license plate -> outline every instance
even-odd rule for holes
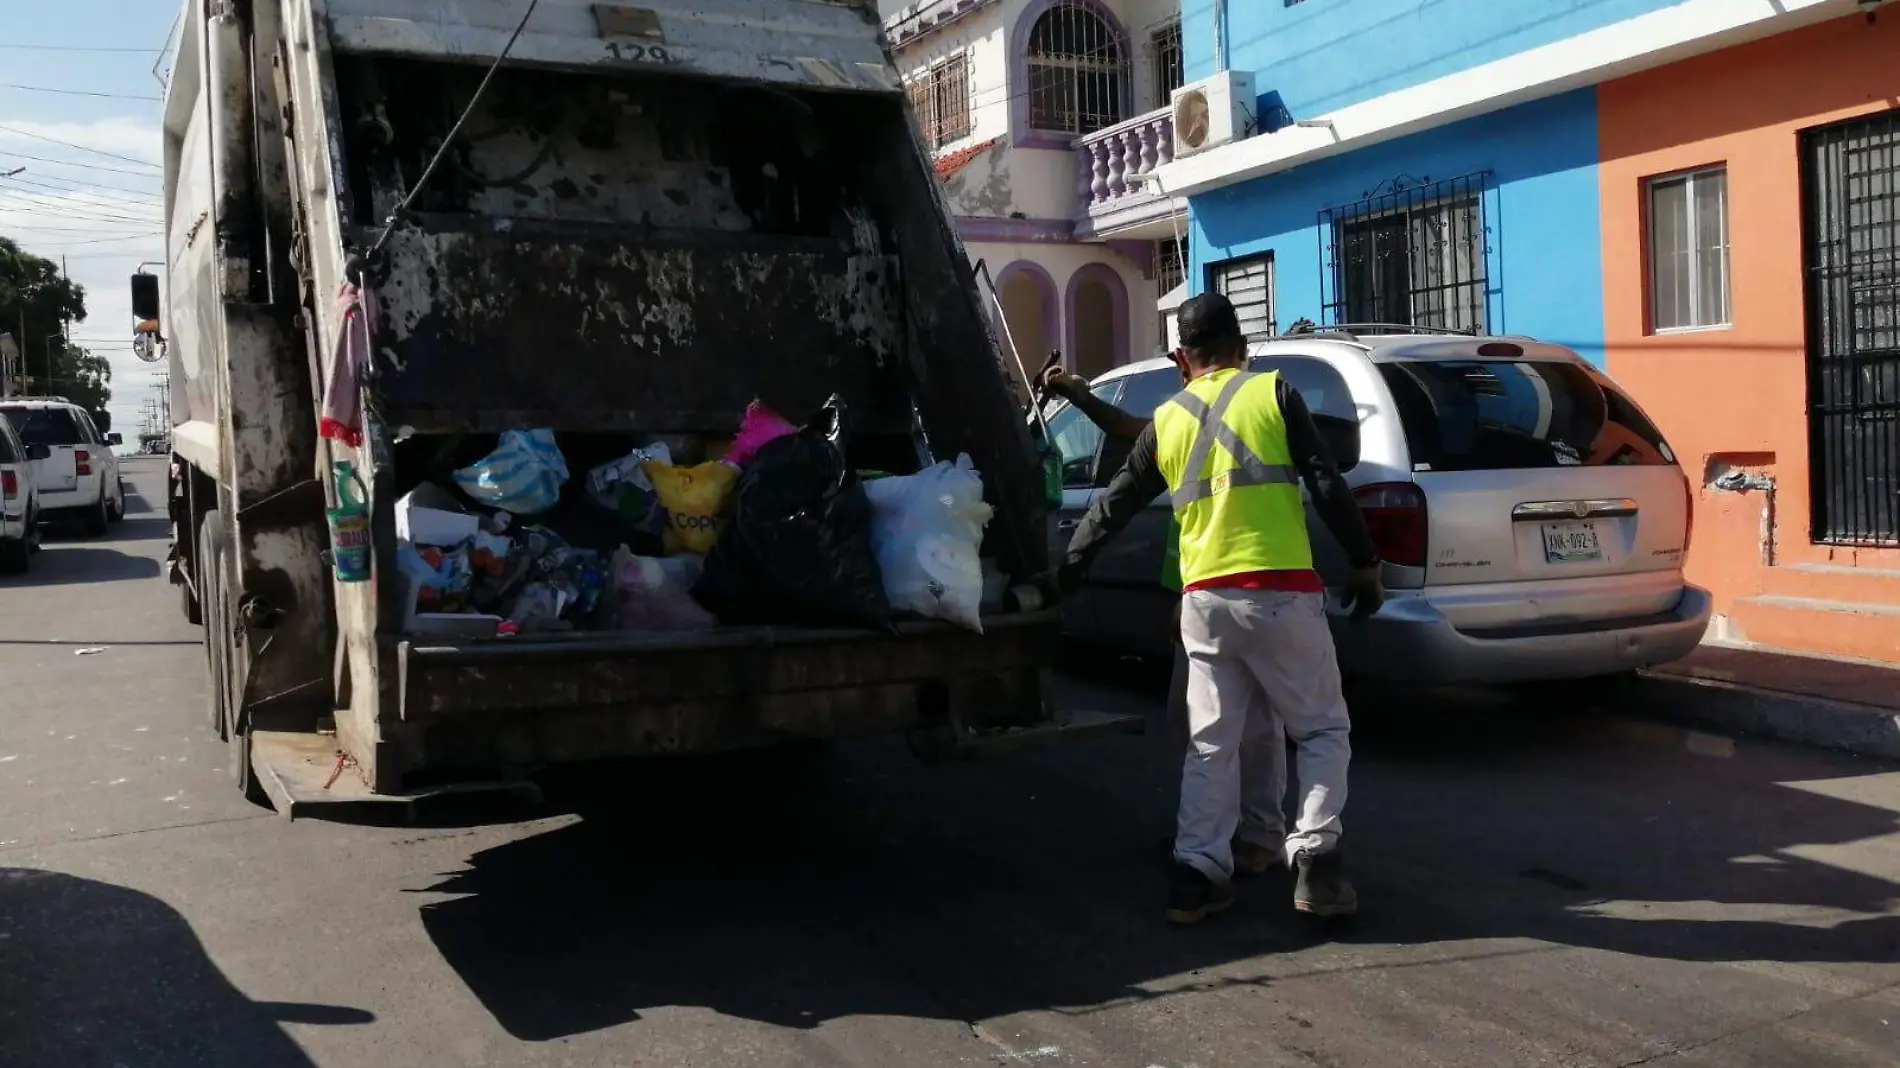
[[[1565,564],[1600,561],[1603,556],[1595,523],[1585,521],[1575,522],[1554,522],[1542,524],[1542,535],[1547,563]]]

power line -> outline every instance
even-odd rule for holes
[[[0,43],[0,50],[51,51],[62,52],[119,53],[142,53],[149,54],[161,50],[141,47],[118,47],[74,46],[31,43]]]
[[[26,178],[0,176],[0,180],[31,187],[35,190],[46,190],[51,192],[37,195],[50,195],[84,204],[95,204],[102,207],[135,209],[141,211],[157,211],[160,207],[154,194],[135,194],[147,199],[135,199],[130,195],[113,195],[98,189],[77,185],[61,186]]]
[[[24,199],[10,203],[0,199],[0,215],[17,214],[81,221],[143,225],[156,225],[160,221],[156,218],[143,218],[126,213],[111,212],[105,209],[93,210],[81,210],[64,205],[57,201]],[[39,197],[45,195],[26,191],[9,191],[13,197]]]
[[[136,164],[158,170],[158,165],[146,161],[53,138],[8,126],[0,125],[0,132],[46,142],[127,162]]]
[[[162,98],[147,95],[68,89],[27,85],[12,83],[0,83],[0,88],[4,88],[23,91],[86,97],[157,102]]]
[[[13,159],[20,159],[78,169],[128,175],[151,181],[162,181],[161,176],[142,172],[87,163],[82,163],[34,156],[16,152],[7,151],[0,152],[0,156]]]

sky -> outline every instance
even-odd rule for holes
[[[64,255],[70,276],[85,287],[88,319],[73,325],[72,336],[111,360],[113,369],[112,428],[135,440],[143,405],[154,388],[156,365],[141,364],[131,353],[131,315],[127,278],[141,262],[163,260],[160,186],[162,83],[153,71],[181,5],[170,0],[0,0],[0,175],[24,167],[20,174],[0,179],[0,234],[55,263]]]

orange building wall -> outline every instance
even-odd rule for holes
[[[1762,495],[1699,490],[1689,563],[1689,578],[1716,593],[1716,609],[1749,641],[1900,661],[1900,616],[1860,612],[1791,612],[1784,597],[1900,606],[1900,551],[1815,546],[1810,540],[1799,132],[1809,128],[1900,106],[1900,13],[1899,9],[1884,12],[1873,25],[1856,15],[1606,83],[1599,88],[1600,181],[1607,367],[1660,425],[1695,483],[1713,474],[1712,464],[1729,461],[1777,479],[1774,567],[1763,566]],[[1727,165],[1732,327],[1697,332],[1648,336],[1644,179],[1713,164]]]

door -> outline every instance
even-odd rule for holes
[[[1062,457],[1063,502],[1051,517],[1049,528],[1051,565],[1058,566],[1066,559],[1068,545],[1090,504],[1096,487],[1098,466],[1104,435],[1077,407],[1065,404],[1048,417],[1048,430],[1053,444]],[[1097,632],[1095,613],[1091,608],[1092,592],[1086,584],[1064,603],[1062,609],[1064,633],[1077,639],[1094,640]],[[1113,405],[1121,387],[1120,379],[1096,385],[1090,392]]]
[[[1165,496],[1156,497],[1098,556],[1089,577],[1101,642],[1142,656],[1171,656],[1173,644],[1172,618],[1176,595],[1162,584],[1168,538],[1173,537],[1172,510]],[[1151,419],[1156,408],[1183,388],[1180,376],[1172,367],[1126,377],[1116,406],[1141,419]],[[1100,482],[1105,486],[1123,464],[1132,442],[1106,442],[1100,465]]]
[[[1351,471],[1358,463],[1360,448],[1358,406],[1343,376],[1329,363],[1317,357],[1288,354],[1254,357],[1249,368],[1256,373],[1276,372],[1299,394],[1342,475]],[[1350,571],[1345,552],[1324,522],[1302,480],[1301,492],[1315,569],[1330,589],[1342,586]]]
[[[44,444],[49,450],[48,458],[31,461],[35,484],[43,492],[70,492],[79,487],[75,452],[84,445],[80,427],[65,408],[18,405],[7,405],[0,408],[13,424],[24,445]]]
[[[1900,109],[1863,119],[1802,133],[1805,250],[1812,535],[1818,543],[1886,546],[1900,542]]]

